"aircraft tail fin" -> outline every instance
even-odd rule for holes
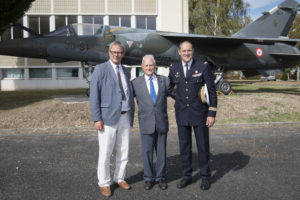
[[[238,32],[232,36],[239,37],[258,37],[271,38],[286,37],[300,7],[300,4],[294,0],[286,0],[268,12],[264,12],[262,16],[242,29]]]

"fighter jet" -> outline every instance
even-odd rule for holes
[[[188,40],[193,43],[196,58],[202,59],[204,57],[212,64],[214,72],[216,76],[215,82],[218,90],[226,94],[230,93],[231,89],[231,84],[222,77],[225,70],[242,70],[245,75],[253,73],[258,71],[266,73],[271,70],[295,66],[300,63],[300,52],[295,46],[300,39],[289,39],[287,35],[299,8],[299,4],[293,0],[286,0],[268,12],[264,12],[262,16],[230,37],[213,36],[193,34],[176,33],[160,31],[129,28],[102,25],[98,24],[71,24],[44,35],[40,35],[25,27],[23,29],[31,33],[31,37],[0,42],[0,54],[14,56],[46,59],[49,62],[81,61],[83,67],[86,64],[91,66],[105,61],[109,58],[108,53],[108,45],[115,40],[121,42],[125,47],[125,56],[121,63],[131,65],[140,65],[142,57],[146,54],[153,54],[158,65],[167,66],[180,60],[178,53],[178,45],[183,41]]]

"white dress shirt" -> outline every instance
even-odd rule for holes
[[[183,70],[185,77],[186,75],[186,67],[185,66],[186,64],[183,60],[182,62]],[[191,59],[191,60],[188,64],[187,62],[188,66],[189,71],[191,66],[191,65],[193,61],[193,59]]]
[[[123,69],[121,66],[121,64],[119,64],[119,70],[120,74],[123,87],[123,88],[126,98],[125,100],[122,100],[122,109],[120,110],[124,111],[128,111],[130,110],[129,99],[129,90],[126,79]],[[118,80],[117,69],[117,65],[115,64],[110,60],[110,62],[114,70],[117,77]]]
[[[158,91],[158,82],[157,77],[154,73],[152,76],[152,80],[154,87],[156,95],[157,97]],[[150,95],[150,82],[149,78],[151,78],[145,74],[146,75],[144,75],[147,87],[149,93]]]

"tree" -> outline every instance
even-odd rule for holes
[[[11,22],[15,22],[24,15],[25,12],[30,8],[31,4],[34,0],[1,0],[0,3],[0,33],[4,31],[7,27],[7,25]]]
[[[298,13],[297,15],[290,30],[288,35],[290,39],[291,38],[300,38],[300,16]],[[300,81],[300,66],[296,66],[297,70],[297,81]],[[300,48],[300,44],[299,43],[296,45],[298,49]]]
[[[190,32],[193,33],[212,35],[224,35],[229,36],[241,29],[251,21],[249,16],[247,16],[247,9],[249,6],[249,4],[245,4],[243,0],[189,0],[189,8]]]

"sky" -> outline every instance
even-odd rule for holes
[[[250,16],[252,20],[254,20],[261,16],[263,11],[268,11],[275,7],[284,1],[285,0],[243,0],[251,5],[250,6],[248,9],[248,13]],[[300,3],[300,0],[296,0],[296,1]]]

